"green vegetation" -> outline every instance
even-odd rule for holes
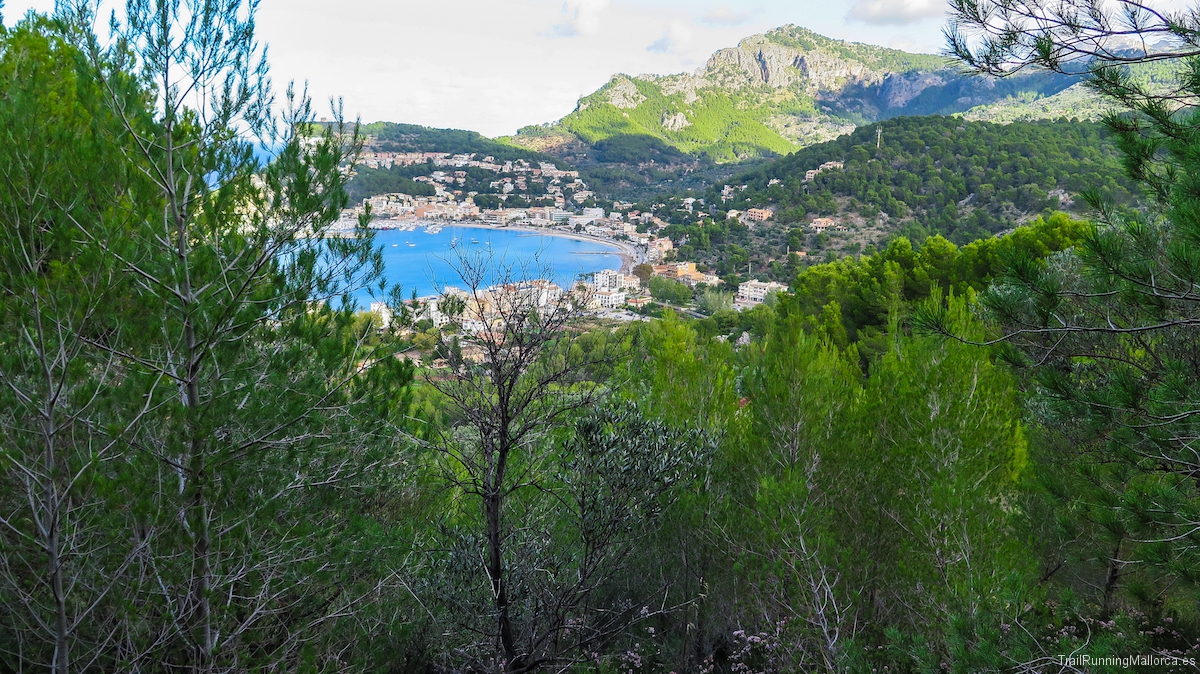
[[[1101,124],[1060,120],[998,125],[937,116],[895,119],[864,127],[844,138],[805,149],[728,180],[733,196],[723,199],[724,183],[692,195],[699,199],[689,211],[682,200],[683,193],[634,205],[670,223],[658,233],[675,241],[677,259],[697,262],[733,284],[747,279],[747,264],[755,277],[790,283],[805,265],[846,256],[856,256],[886,247],[891,239],[904,235],[917,247],[930,236],[940,236],[959,246],[986,239],[1062,209],[1083,210],[1082,192],[1101,189],[1114,203],[1136,207],[1137,185],[1122,171],[1120,154]],[[776,210],[773,219],[750,226],[723,214],[755,207]],[[811,231],[807,224],[815,217],[832,217],[844,230]],[[821,171],[812,182],[804,182],[805,173],[829,161],[844,161],[844,168]],[[882,132],[880,147],[876,148],[876,129]]]
[[[501,162],[519,159],[554,162],[553,158],[527,149],[490,139],[476,132],[456,129],[438,129],[417,125],[386,122],[376,122],[359,125],[357,130],[366,140],[369,146],[379,151],[392,152],[444,152],[452,154],[477,154],[479,158],[490,156]]]
[[[462,169],[449,169],[427,162],[408,166],[398,165],[382,168],[356,167],[346,189],[351,200],[358,201],[371,196],[393,193],[401,193],[413,196],[433,196],[437,191],[430,182],[418,182],[415,178],[432,176],[435,171],[447,172],[451,170],[463,173],[461,181],[446,186],[461,195],[470,192],[477,192],[476,203],[480,205],[505,203],[511,206],[526,206],[546,195],[546,182],[543,178],[528,177],[528,181],[513,181],[513,175],[477,167],[466,167]],[[506,177],[512,184],[512,191],[505,198],[502,185]],[[553,204],[553,198],[549,198],[549,203]]]
[[[692,195],[702,200],[688,210],[678,194],[656,204],[647,200],[636,205],[671,223],[660,232],[676,242],[678,258],[706,265],[723,277],[742,275],[748,263],[764,277],[789,283],[804,262],[866,252],[884,246],[896,235],[918,242],[937,234],[958,245],[990,237],[1057,210],[1084,208],[1081,192],[1101,190],[1116,204],[1136,207],[1138,187],[1122,170],[1120,154],[1101,124],[1061,120],[1000,125],[935,116],[895,119],[862,128],[840,139],[802,150],[729,180],[733,195],[723,198],[723,184]],[[727,209],[769,208],[775,211],[772,220],[751,226],[723,217]],[[814,217],[832,217],[841,228],[817,233],[806,226]],[[844,161],[844,168],[824,170],[808,183],[804,175],[827,161]],[[803,251],[809,253],[805,259],[788,256]]]
[[[740,178],[750,188],[739,192],[723,208],[778,207],[777,219],[784,223],[802,223],[807,216],[859,217],[871,221],[886,213],[890,229],[912,235],[939,233],[960,244],[1008,229],[1034,214],[1061,207],[1064,199],[1075,199],[1086,190],[1101,190],[1120,203],[1131,203],[1137,188],[1122,172],[1119,153],[1099,124],[1061,120],[999,125],[941,117],[898,118],[862,128],[841,139],[802,150]],[[804,183],[805,172],[827,161],[844,161],[844,169],[823,171],[810,183]],[[719,188],[707,195],[711,202],[720,203]],[[1064,198],[1049,195],[1057,189]]]
[[[661,302],[676,305],[685,305],[691,302],[693,295],[692,288],[684,283],[670,279],[654,276],[649,279],[648,287],[653,298]]]
[[[253,33],[255,3],[132,3],[111,49],[100,48],[84,13],[52,21],[33,15],[0,33],[0,344],[0,672],[393,672],[715,674],[1127,671],[1123,658],[1158,658],[1145,672],[1191,672],[1200,653],[1200,494],[1195,447],[1200,440],[1200,175],[1196,109],[1165,114],[1162,95],[1119,69],[1092,72],[1095,87],[1129,113],[1105,118],[1133,183],[1098,172],[1087,180],[1123,200],[1143,186],[1158,208],[1138,212],[1093,199],[1095,223],[1055,211],[1006,233],[958,244],[936,233],[812,265],[776,259],[792,290],[734,312],[729,288],[694,288],[633,269],[660,302],[695,303],[710,316],[618,323],[589,310],[585,286],[558,295],[549,266],[478,247],[455,247],[445,296],[420,300],[385,284],[370,230],[324,238],[348,201],[346,165],[362,141],[347,125],[314,125],[307,101],[290,101],[288,118],[264,118],[270,95]],[[940,227],[939,192],[965,197],[1009,176],[1007,210],[1031,184],[1047,191],[1108,160],[1085,123],[1017,125],[1009,137],[992,125],[928,117],[888,122],[889,147],[848,139],[804,160],[846,159],[848,170],[823,173],[813,189],[899,201]],[[647,208],[673,214],[690,250],[721,249],[729,283],[751,259],[754,232],[671,197]],[[808,199],[768,181],[800,170],[791,157],[751,177],[750,196]],[[287,129],[269,163],[258,162],[245,130]],[[1200,58],[1187,58],[1181,92],[1200,101]],[[350,298],[364,287],[386,302],[362,313]],[[140,56],[169,50],[194,69]],[[189,91],[216,92],[200,111]],[[630,157],[647,143],[611,147]]]
[[[809,267],[794,278],[792,295],[784,302],[791,312],[804,317],[811,329],[842,330],[849,342],[863,342],[862,352],[879,353],[885,346],[881,339],[897,311],[903,316],[936,293],[949,291],[961,296],[986,289],[995,279],[1004,275],[1009,259],[1043,260],[1053,253],[1068,249],[1084,238],[1089,226],[1060,213],[1019,228],[1006,236],[976,241],[960,248],[940,236],[928,237],[917,250],[904,236],[894,239],[879,253]],[[838,317],[841,326],[820,326],[831,314]]]
[[[690,160],[687,156],[673,147],[650,135],[616,135],[595,143],[596,160],[602,163],[622,163],[634,165],[655,162],[665,164]]]
[[[0,248],[0,634],[0,669],[7,671],[238,671],[301,667],[302,653],[337,630],[341,608],[388,589],[367,550],[388,545],[390,523],[369,515],[390,478],[377,467],[392,462],[390,433],[403,427],[413,369],[393,356],[388,342],[367,347],[353,309],[341,296],[380,281],[381,259],[366,230],[354,238],[322,238],[345,204],[343,165],[358,141],[344,126],[312,138],[308,101],[287,101],[293,116],[267,120],[271,97],[253,37],[253,12],[240,5],[187,2],[131,6],[120,44],[101,49],[79,13],[55,23],[34,15],[0,34],[0,133],[0,224],[6,244]],[[262,167],[238,129],[288,129],[271,164]],[[131,61],[132,55],[167,51],[195,65],[184,72],[166,61]],[[229,98],[205,99],[206,115],[188,108],[198,90]],[[207,19],[185,33],[178,26],[201,13]]]
[[[347,191],[352,201],[359,201],[372,196],[393,193],[401,193],[416,196],[434,196],[437,190],[429,183],[413,181],[413,177],[429,175],[433,170],[430,165],[416,165],[411,167],[395,166],[390,168],[374,169],[363,166],[356,168],[354,177],[348,184]]]
[[[618,136],[649,136],[657,138],[685,153],[705,157],[714,161],[728,161],[758,156],[764,153],[784,154],[794,149],[794,145],[769,127],[766,122],[770,116],[816,114],[814,104],[787,93],[782,100],[775,100],[770,89],[763,87],[741,91],[727,91],[714,87],[698,90],[698,100],[688,103],[684,93],[665,94],[657,81],[618,77],[595,93],[581,100],[579,108],[560,122],[561,127],[590,145]],[[636,107],[621,109],[610,102],[610,91],[633,87],[641,101]],[[677,130],[669,130],[663,127],[664,117],[681,114],[687,125]]]

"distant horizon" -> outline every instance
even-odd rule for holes
[[[490,138],[514,134],[521,127],[555,122],[571,112],[580,98],[597,90],[615,74],[670,74],[695,71],[718,49],[735,46],[740,40],[790,23],[829,37],[918,53],[938,53],[947,5],[943,0],[798,0],[770,3],[753,0],[513,0],[462,0],[449,17],[443,7],[415,1],[347,0],[336,7],[314,0],[263,0],[257,24],[260,42],[268,46],[272,77],[280,95],[289,81],[308,85],[318,116],[328,115],[328,100],[342,98],[346,117],[476,131]],[[54,0],[10,0],[2,5],[6,25],[13,25],[27,10],[52,11]]]
[[[363,125],[379,123],[406,124],[438,129],[475,132],[489,139],[494,139],[516,135],[523,128],[534,126],[552,126],[561,120],[561,116],[555,119],[527,124],[510,132],[491,135],[472,128],[437,126],[396,119],[362,119],[357,122]],[[621,72],[613,73],[605,83],[618,76],[624,76],[633,78],[664,77],[693,73],[703,69],[703,65],[689,71],[687,70],[672,72],[647,72],[639,73]],[[941,55],[938,50],[928,51],[912,50],[849,39],[837,38],[825,35],[830,39],[851,43],[866,45],[918,54]],[[735,43],[717,48],[713,53],[721,49],[734,48],[747,39],[763,35],[777,29],[791,25],[801,28],[807,27],[794,23],[784,23],[769,29],[745,35]],[[583,98],[595,92],[598,88],[580,93],[579,98]],[[329,117],[323,116],[320,121],[328,121]]]

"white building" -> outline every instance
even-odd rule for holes
[[[593,281],[596,288],[600,290],[607,289],[614,289],[618,288],[618,282],[621,275],[617,270],[605,269],[595,273]]]
[[[626,300],[626,294],[624,291],[607,289],[608,290],[598,290],[594,295],[594,299],[597,305],[603,308],[616,308],[622,306]]]
[[[440,311],[440,303],[445,297],[433,296],[428,296],[417,299],[419,307],[412,307],[414,315],[413,318],[417,321],[429,319],[435,326],[439,328],[443,327],[451,322],[451,317]],[[375,304],[373,302],[372,307],[373,312]]]
[[[379,316],[381,324],[381,327],[385,329],[389,327],[392,319],[392,312],[385,302],[372,302],[370,305],[370,312]]]
[[[764,282],[752,280],[740,284],[738,290],[737,299],[750,304],[760,304],[765,300],[767,295],[773,292],[781,292],[787,290],[787,286],[776,282]]]

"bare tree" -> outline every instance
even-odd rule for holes
[[[587,368],[602,361],[594,357],[571,359],[567,348],[558,349],[565,357],[553,360],[543,359],[560,340],[569,341],[568,329],[577,320],[586,297],[565,292],[553,284],[554,270],[535,259],[518,262],[500,259],[492,252],[457,247],[449,260],[463,285],[461,308],[462,324],[478,331],[483,363],[452,362],[452,375],[444,381],[429,375],[425,380],[446,397],[463,419],[455,438],[447,432],[436,444],[447,460],[443,475],[463,493],[479,499],[485,521],[484,564],[492,596],[495,624],[489,632],[506,664],[503,669],[523,670],[526,666],[514,634],[505,546],[508,536],[505,508],[508,497],[544,468],[547,457],[531,452],[568,413],[594,403],[600,386],[586,378]],[[515,454],[521,463],[511,467]]]
[[[538,260],[507,261],[490,251],[456,250],[451,261],[462,287],[445,291],[448,297],[457,293],[457,319],[476,336],[446,373],[430,372],[425,380],[446,399],[451,420],[430,445],[438,457],[439,474],[451,488],[447,511],[479,508],[479,529],[471,521],[444,521],[444,543],[433,586],[464,636],[457,653],[471,668],[521,673],[573,661],[618,633],[631,622],[668,607],[637,604],[630,596],[605,595],[635,549],[633,543],[671,487],[688,480],[689,467],[703,460],[704,447],[699,435],[673,432],[642,419],[635,411],[614,412],[587,420],[572,433],[567,422],[598,404],[606,388],[596,372],[624,352],[618,341],[609,336],[584,344],[581,321],[590,296],[584,287],[563,290],[553,283],[554,270]],[[479,586],[476,572],[481,566],[487,585]]]

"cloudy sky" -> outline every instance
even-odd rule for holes
[[[476,130],[492,136],[511,133],[523,125],[553,121],[572,111],[579,97],[591,93],[616,73],[670,73],[695,70],[718,48],[735,45],[740,38],[791,22],[829,36],[917,51],[940,51],[945,0],[261,0],[259,23],[260,38],[269,45],[273,76],[277,84],[306,81],[317,100],[341,95],[347,114],[368,121],[383,120]],[[6,0],[3,10],[4,22],[10,25],[30,8],[48,10],[54,0]]]

